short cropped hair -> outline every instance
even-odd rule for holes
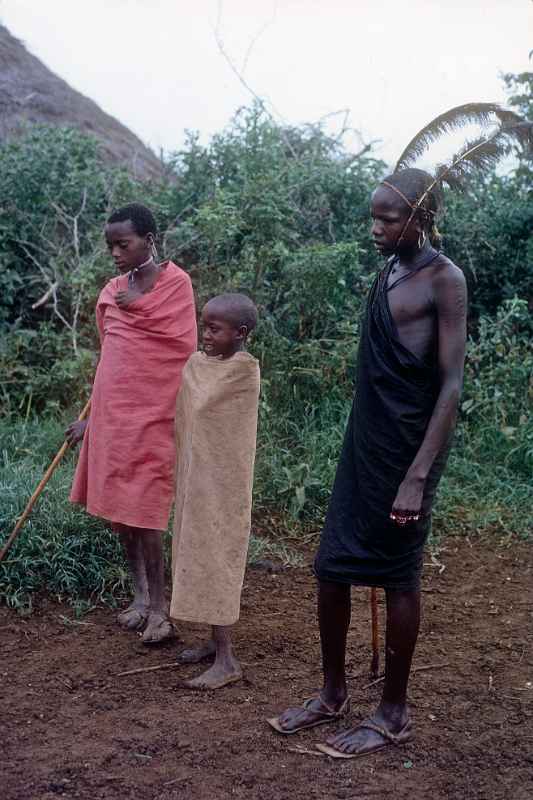
[[[137,203],[132,203],[119,208],[112,212],[107,221],[110,224],[118,222],[122,222],[131,221],[133,227],[138,236],[145,236],[151,233],[155,237],[157,233],[157,225],[153,213],[144,205]]]
[[[213,311],[228,320],[237,328],[242,326],[246,326],[248,333],[254,330],[257,324],[258,316],[257,308],[253,302],[248,296],[241,293],[224,293],[210,299],[206,305],[209,305]]]

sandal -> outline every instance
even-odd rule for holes
[[[303,730],[310,729],[339,719],[349,713],[350,707],[350,698],[347,697],[337,712],[324,702],[320,694],[305,700],[301,707],[319,718],[300,725],[299,727],[288,729],[283,728],[278,717],[267,719],[268,724],[276,731],[284,735],[291,735]],[[321,708],[317,709],[309,709],[310,704],[317,699],[320,701]]]
[[[327,744],[317,744],[316,747],[319,751],[333,758],[344,759],[353,759],[368,755],[376,752],[392,745],[398,746],[409,742],[413,737],[411,720],[408,720],[401,730],[396,734],[389,731],[380,725],[370,720],[362,722],[354,728],[354,730],[367,729],[378,733],[384,741],[364,751],[357,751],[353,753],[346,753],[336,749],[332,746]]]

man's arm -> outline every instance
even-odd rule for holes
[[[459,400],[462,386],[466,340],[466,316],[467,296],[466,285],[463,273],[452,264],[435,277],[434,300],[436,308],[438,331],[438,361],[440,381],[440,391],[422,443],[399,489],[392,508],[417,514],[420,510],[426,480],[434,461],[446,443],[455,425]]]

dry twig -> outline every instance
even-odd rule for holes
[[[319,757],[323,757],[327,754],[321,752],[317,750],[312,750],[301,746],[295,745],[297,746],[285,748],[288,750],[295,753],[300,754],[309,755]]]
[[[130,675],[173,668],[177,668],[181,665],[176,661],[172,661],[174,662],[144,667],[137,668],[117,673],[116,672],[115,677],[122,677]]]
[[[37,500],[69,447],[69,443],[65,441],[49,466],[30,499],[27,505],[0,552],[0,562],[2,561],[13,543],[19,534],[22,528],[29,516]],[[83,421],[89,412],[90,406],[90,400],[89,400],[78,417],[78,421]]]
[[[370,673],[373,678],[377,678],[379,674],[379,621],[378,614],[377,591],[376,587],[372,587],[370,591],[371,620],[372,636],[372,657]]]
[[[451,665],[448,663],[441,663],[437,664],[422,665],[411,669],[411,673],[415,673],[432,669],[438,669],[445,668]],[[381,675],[381,676],[367,684],[362,687],[363,690],[367,689],[385,680],[385,675]]]

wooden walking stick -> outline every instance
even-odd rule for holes
[[[371,615],[372,631],[372,657],[370,673],[372,678],[377,678],[379,673],[379,640],[378,615],[377,592],[376,588],[372,586],[370,594]]]
[[[69,446],[68,441],[65,441],[56,455],[36,488],[23,512],[0,552],[0,562],[2,561],[23,527],[31,512],[37,500],[63,457]],[[90,400],[89,400],[78,417],[78,421],[83,421],[86,417],[90,409]]]

